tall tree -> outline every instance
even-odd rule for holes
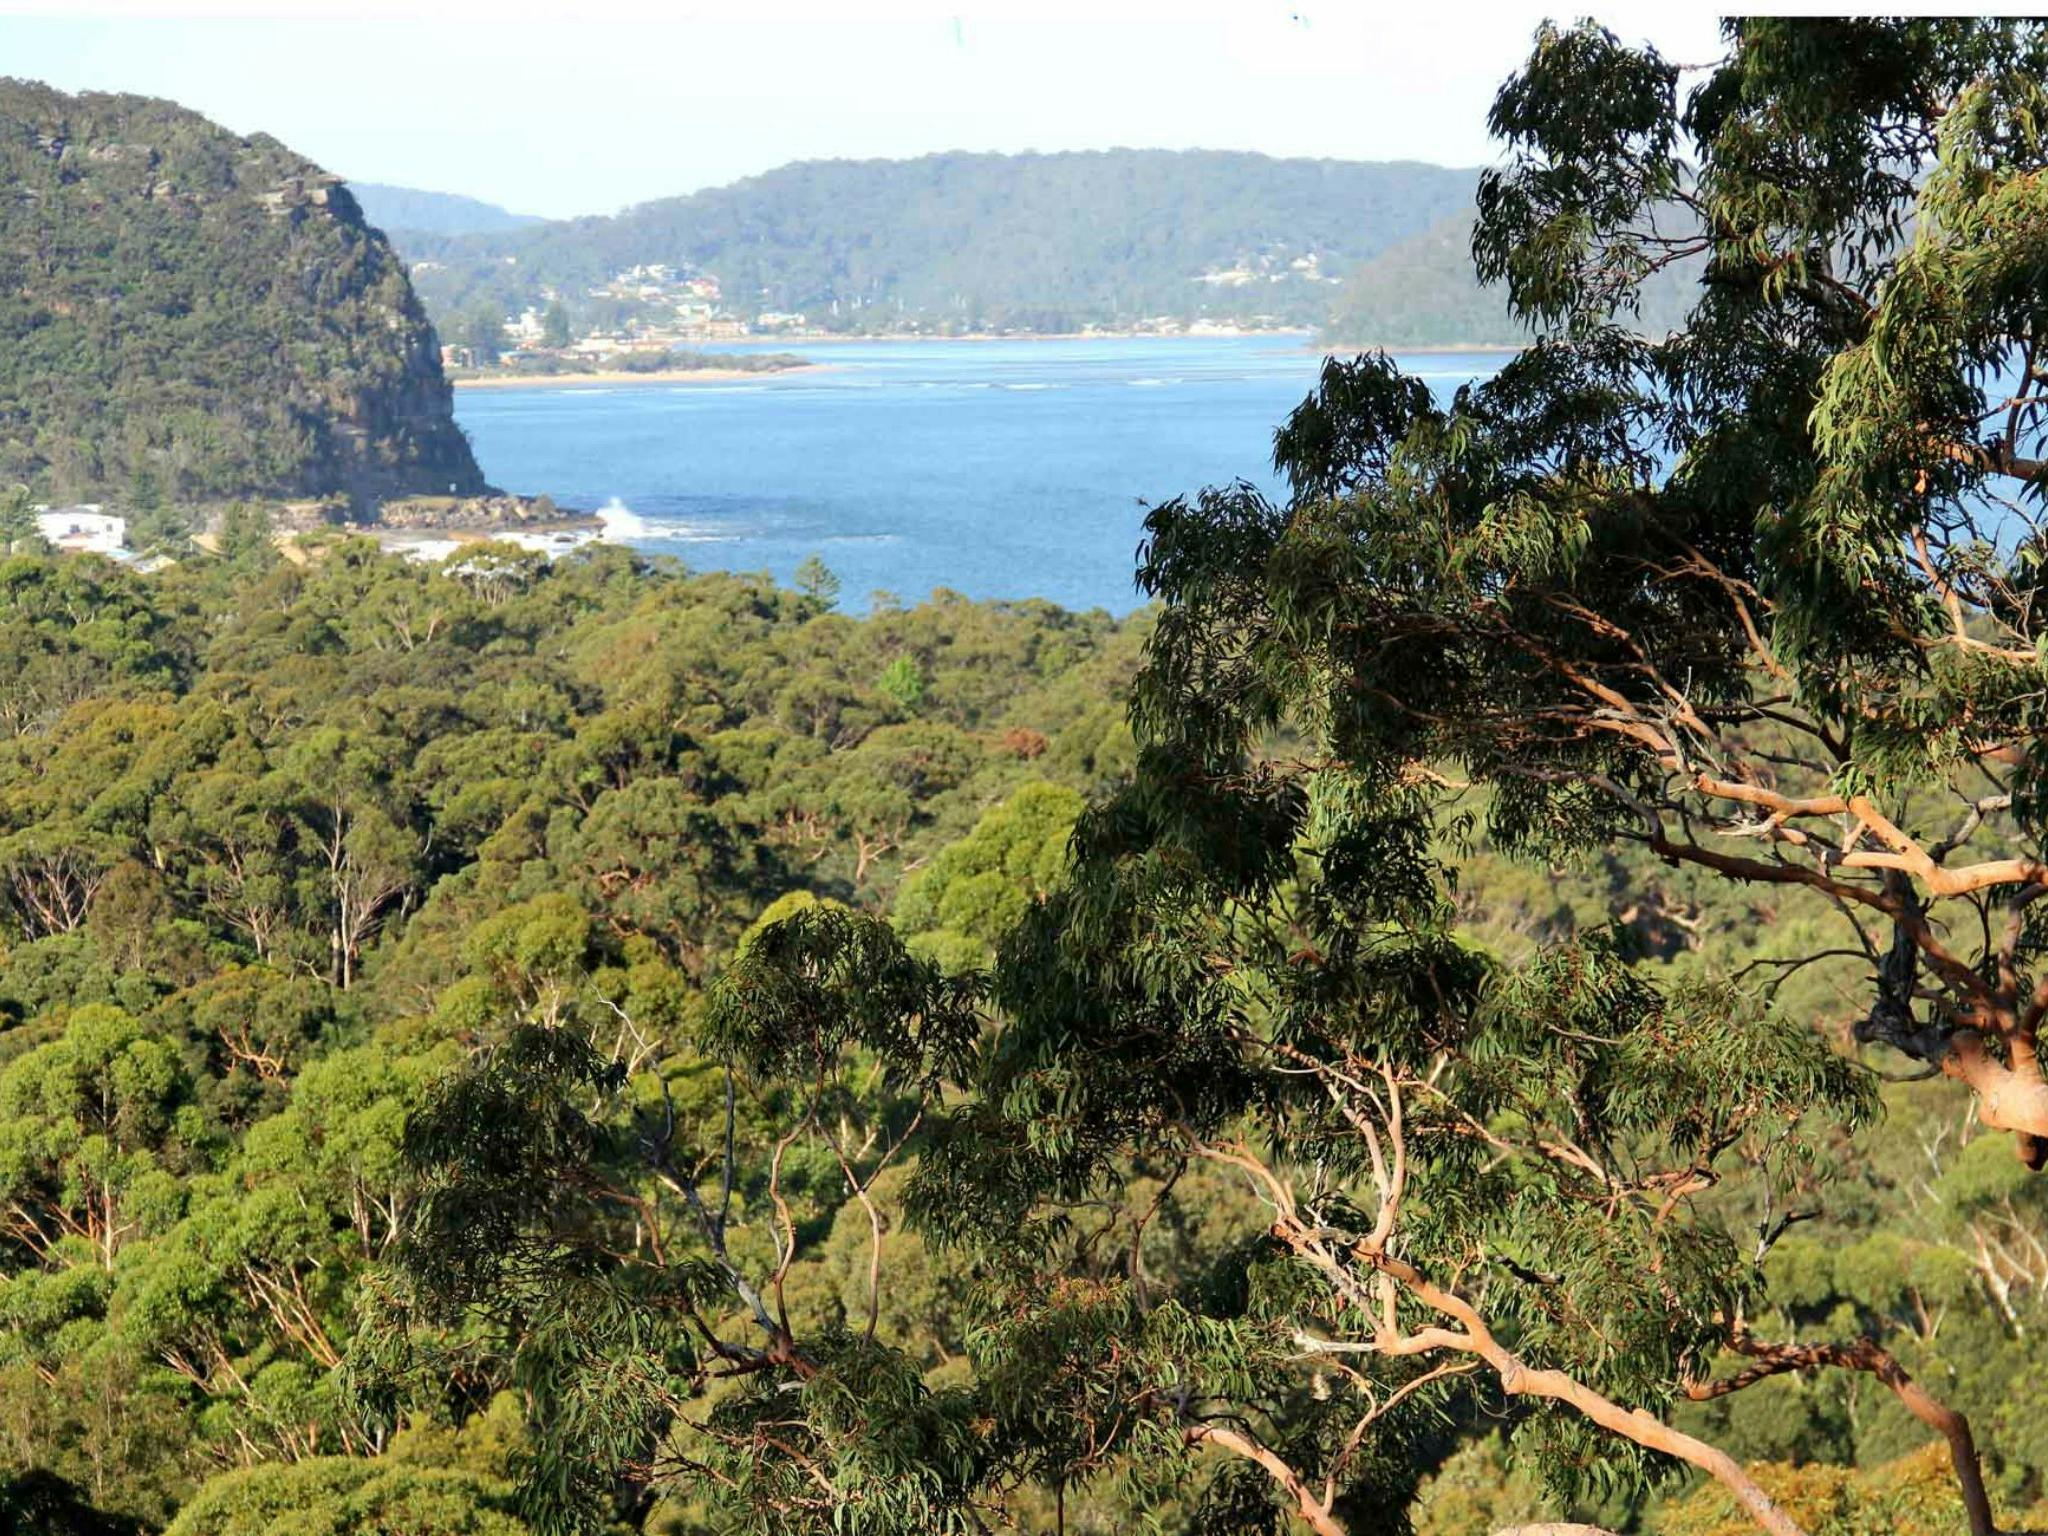
[[[1025,915],[990,983],[1004,1020],[965,1099],[925,1145],[912,1204],[932,1232],[1000,1253],[1012,1305],[991,1336],[995,1381],[1052,1350],[1086,1390],[1048,1413],[1113,1403],[1080,1439],[1105,1459],[1175,1440],[1231,1450],[1266,1479],[1270,1498],[1322,1532],[1345,1530],[1372,1507],[1366,1453],[1454,1377],[1524,1407],[1520,1438],[1567,1492],[1685,1462],[1719,1481],[1757,1527],[1785,1536],[1800,1527],[1728,1454],[1674,1426],[1673,1410],[1816,1366],[1871,1373],[1948,1444],[1971,1530],[1995,1528],[1971,1430],[1869,1337],[1763,1340],[1751,1332],[1763,1260],[1784,1230],[1788,1169],[1870,1112],[1871,1083],[1799,1017],[1729,983],[1659,986],[1620,950],[1585,937],[1504,969],[1456,933],[1449,896],[1470,839],[1537,856],[1629,852],[1816,902],[1843,930],[1790,962],[1834,965],[1867,999],[1856,1036],[1966,1085],[1985,1126],[2012,1133],[2029,1168],[2048,1160],[2048,1094],[2034,1044],[2048,1001],[2041,967],[2044,815],[2036,505],[2043,486],[2041,245],[2048,31],[2034,21],[1731,22],[1728,55],[1683,102],[1676,65],[1592,26],[1545,31],[1492,113],[1511,160],[1482,181],[1474,256],[1540,338],[1491,380],[1442,403],[1383,356],[1333,364],[1276,440],[1284,506],[1243,485],[1162,506],[1150,518],[1140,582],[1165,604],[1133,702],[1142,753],[1135,785],[1082,822],[1069,889]],[[1235,1292],[1149,1299],[1135,1267],[1073,1317],[1072,1259],[1052,1237],[1144,1159],[1235,1170],[1271,1215]],[[1685,261],[1703,264],[1685,327],[1657,340],[1633,325],[1642,285]],[[1154,1355],[1144,1342],[1169,1306],[1187,1308],[1217,1347],[1205,1362]]]
[[[1148,582],[1182,604],[1167,637],[1188,664],[1249,685],[1267,649],[1320,671],[1319,693],[1348,755],[1458,767],[1490,793],[1490,828],[1504,843],[1643,846],[1662,859],[1829,903],[1868,980],[1861,1036],[1967,1085],[1985,1124],[2014,1133],[2031,1165],[2048,1154],[2048,1095],[2033,1041],[2048,1000],[2032,903],[2048,882],[2042,851],[2038,584],[2044,309],[2038,281],[2048,34],[2037,22],[1749,22],[1729,28],[1730,56],[1679,106],[1676,67],[1594,28],[1546,32],[1492,114],[1513,159],[1482,182],[1475,255],[1544,337],[1491,381],[1443,405],[1381,358],[1336,365],[1281,435],[1277,460],[1296,491],[1287,514],[1241,494],[1163,510],[1153,523]],[[1630,331],[1631,305],[1650,275],[1693,256],[1707,261],[1687,327],[1658,341]]]
[[[1474,255],[1541,337],[1490,381],[1441,404],[1383,357],[1334,364],[1276,442],[1294,495],[1281,507],[1242,487],[1163,507],[1152,517],[1142,582],[1168,603],[1135,704],[1148,755],[1135,802],[1151,825],[1135,850],[1170,869],[1259,855],[1276,881],[1284,849],[1317,856],[1317,899],[1344,911],[1420,828],[1477,816],[1494,845],[1550,855],[1638,846],[1663,861],[1811,897],[1842,916],[1842,938],[1794,958],[1861,974],[1868,1004],[1856,1035],[1966,1084],[1985,1125],[2013,1132],[2029,1167],[2048,1151],[2048,1098],[2033,1044],[2048,1001],[2034,900],[2047,889],[2038,745],[2043,669],[2032,599],[2041,546],[2031,509],[2041,491],[2040,115],[2048,38],[2036,22],[1762,22],[1730,24],[1730,54],[1682,104],[1676,66],[1593,27],[1545,31],[1492,113],[1512,159],[1482,181]],[[1862,1340],[1762,1345],[1724,1304],[1718,1340],[1753,1363],[1718,1386],[1680,1356],[1660,1393],[1713,1395],[1779,1371],[1832,1363],[1899,1378]],[[1705,265],[1687,325],[1659,341],[1631,326],[1642,284],[1689,259]],[[1992,1526],[1968,1428],[1936,1404],[1908,1403],[1951,1442],[1974,1530]],[[1431,1300],[1458,1334],[1420,1351],[1438,1359],[1492,1330],[1465,1271]],[[1302,922],[1297,965],[1321,972],[1345,951]],[[1810,1036],[1805,1018],[1764,1023],[1757,1062]],[[1285,1233],[1300,1189],[1272,1185],[1282,1239],[1312,1260],[1314,1237]],[[1642,1422],[1576,1401],[1593,1424],[1653,1446]],[[1759,1525],[1785,1531],[1788,1518],[1736,1490]],[[1584,1031],[1588,1049],[1619,1046],[1627,1026]],[[1370,1242],[1338,1260],[1391,1273]],[[1504,1391],[1525,1391],[1530,1375],[1495,1362]],[[1709,1029],[1733,1029],[1741,1007],[1725,996]],[[1399,1071],[1384,1040],[1363,1064],[1383,1072]],[[1529,1017],[1556,1019],[1556,1001],[1528,1000]]]

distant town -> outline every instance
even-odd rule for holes
[[[478,336],[473,326],[466,340],[449,341],[440,348],[443,367],[457,373],[494,370],[524,371],[543,361],[616,369],[627,358],[650,362],[699,343],[848,338],[834,300],[831,325],[804,312],[770,309],[748,310],[728,302],[714,273],[647,262],[622,269],[605,282],[572,295],[549,285],[541,289],[541,302],[502,317],[497,336]],[[1199,274],[1194,281],[1224,289],[1283,282],[1335,283],[1312,254],[1290,258],[1271,254]],[[1258,315],[1242,320],[1193,319],[1161,314],[1112,326],[1084,325],[1075,334],[1197,336],[1291,329],[1282,317]],[[921,334],[930,328],[901,318],[888,327],[891,334]],[[440,264],[427,259],[412,264],[414,274],[432,273]],[[1024,336],[1038,333],[1023,327],[1001,327],[992,334]]]

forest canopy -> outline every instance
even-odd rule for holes
[[[955,596],[841,616],[821,562],[791,591],[594,546],[558,562],[486,544],[429,567],[335,538],[286,563],[259,537],[145,577],[91,558],[8,557],[0,573],[0,1513],[62,1530],[822,1536],[1607,1530],[1652,1536],[1983,1536],[2048,1523],[2048,1448],[2027,1386],[2048,1363],[2041,706],[2041,286],[2048,26],[2023,21],[1744,19],[1700,80],[1592,25],[1545,27],[1491,116],[1505,157],[1480,183],[1471,254],[1536,340],[1491,377],[1442,398],[1383,355],[1334,360],[1274,438],[1283,498],[1232,483],[1153,507],[1138,568],[1154,606],[1129,621]],[[1646,337],[1642,295],[1676,284],[1684,325]]]
[[[1049,155],[942,154],[904,161],[824,161],[795,163],[727,186],[631,207],[615,216],[556,221],[498,233],[439,236],[405,229],[393,233],[426,302],[444,320],[466,313],[482,298],[507,315],[542,302],[543,289],[575,296],[640,263],[715,274],[728,304],[740,313],[797,312],[826,329],[1062,332],[1156,318],[1264,319],[1309,327],[1324,320],[1336,280],[1361,262],[1471,206],[1473,172],[1412,163],[1371,164],[1212,151],[1111,150]],[[1444,263],[1447,276],[1464,285],[1470,267],[1460,258]],[[1500,323],[1482,340],[1501,341],[1510,328]]]

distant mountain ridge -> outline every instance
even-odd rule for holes
[[[482,306],[513,314],[553,293],[574,308],[615,275],[649,263],[714,275],[734,312],[803,314],[808,325],[848,331],[907,329],[1063,331],[1156,318],[1316,326],[1327,320],[1344,275],[1470,208],[1476,172],[1417,163],[1282,159],[1246,152],[1117,150],[1052,154],[941,154],[903,161],[802,161],[720,188],[639,205],[620,213],[481,233],[441,234],[400,228],[395,234],[423,298],[443,325]]]
[[[384,232],[411,231],[430,236],[452,236],[500,233],[546,222],[538,216],[514,213],[494,204],[467,196],[367,182],[349,181],[348,185],[366,219]]]
[[[344,497],[359,506],[411,492],[481,493],[484,481],[453,412],[432,329],[396,255],[336,178],[265,134],[243,138],[174,103],[131,95],[66,94],[34,82],[0,79],[0,480],[66,499],[110,494],[131,506],[258,497]]]

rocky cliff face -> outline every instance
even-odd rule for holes
[[[452,413],[452,393],[439,365],[437,341],[397,257],[335,178],[265,135],[241,138],[174,104],[132,96],[63,94],[35,83],[0,80],[0,481],[24,481],[52,497],[103,496],[128,503],[344,495],[360,509],[400,494],[480,494],[488,489]]]

